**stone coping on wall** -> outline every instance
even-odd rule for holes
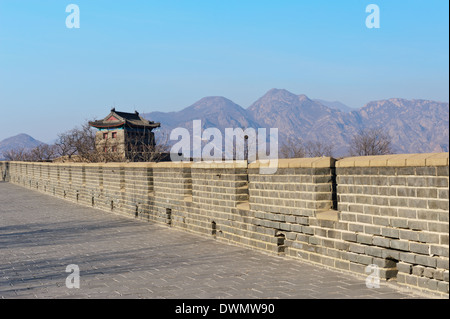
[[[432,153],[410,154],[385,155],[377,156],[365,156],[344,158],[336,162],[336,167],[340,168],[349,167],[389,167],[434,166],[449,166],[449,152],[445,153]]]
[[[241,168],[245,168],[245,170],[248,166],[247,161],[243,160],[239,160],[235,161],[228,161],[208,162],[204,161],[200,162],[193,162],[192,167],[192,168],[205,169],[226,169]]]
[[[200,169],[210,169],[221,168],[225,169],[232,168],[262,168],[266,167],[289,168],[325,168],[366,167],[394,167],[417,166],[449,166],[449,152],[444,153],[433,153],[403,154],[349,157],[337,160],[331,157],[300,158],[288,159],[277,159],[256,161],[248,164],[246,161],[200,162],[162,162],[156,163],[148,162],[144,163],[140,162],[136,163],[70,163],[34,162],[33,164],[48,166],[77,166],[96,167],[100,166],[105,167],[113,167],[160,168],[186,168],[190,167]],[[21,162],[25,164],[30,164],[30,162]]]
[[[329,157],[317,157],[313,158],[300,158],[286,159],[270,160],[273,162],[269,162],[269,160],[257,161],[248,165],[248,168],[256,168],[269,167],[275,163],[278,168],[325,168],[334,167],[336,159]]]

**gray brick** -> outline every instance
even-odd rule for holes
[[[440,240],[439,235],[437,234],[426,232],[419,232],[419,241],[421,242],[428,243],[432,243],[439,244]]]
[[[345,250],[346,252],[349,248],[350,243],[339,240],[335,242],[335,248],[341,250]]]
[[[400,261],[400,262],[397,263],[397,267],[398,271],[402,273],[411,274],[412,272],[412,265],[408,263],[405,263]]]
[[[408,209],[400,208],[398,210],[398,217],[402,218],[413,219],[417,218],[417,215],[416,210],[412,209]]]
[[[426,244],[417,243],[413,242],[410,242],[409,247],[410,245],[410,251],[415,253],[428,255],[429,253],[429,248],[430,246]]]
[[[447,199],[448,201],[449,197],[449,190],[447,189],[438,189],[438,198],[441,199]]]
[[[427,179],[422,177],[410,177],[406,178],[406,185],[410,187],[426,187],[427,185]]]
[[[428,200],[428,208],[430,209],[443,210],[448,211],[449,209],[449,201],[447,200]]]
[[[448,188],[449,185],[448,184],[449,179],[445,177],[438,177],[432,178],[434,177],[430,177],[426,178],[427,182],[427,186],[432,187],[444,187]]]
[[[438,285],[437,290],[441,292],[446,293],[448,294],[449,292],[449,283],[447,282],[438,282]]]
[[[423,274],[425,267],[420,265],[414,265],[412,268],[412,273],[413,275],[421,277]]]
[[[426,199],[420,199],[412,198],[408,198],[407,201],[408,207],[413,208],[420,208],[424,209],[428,208],[428,204]]]
[[[430,278],[434,278],[434,276],[435,270],[432,268],[425,268],[423,274],[424,277]]]
[[[449,262],[448,258],[444,259],[442,258],[438,258],[436,261],[436,267],[440,269],[450,270],[449,269]],[[445,276],[445,273],[444,274]]]
[[[357,233],[356,241],[359,243],[370,245],[372,244],[373,237],[372,235],[358,234]]]
[[[341,212],[341,220],[344,221],[351,221],[355,222],[356,220],[356,214],[352,213],[345,212]]]
[[[436,168],[437,172],[437,176],[444,177],[448,177],[449,175],[449,166],[440,166]]]
[[[380,207],[380,215],[383,216],[398,217],[398,209],[394,207]]]
[[[416,241],[418,241],[419,236],[419,232],[418,231],[408,230],[401,230],[400,228],[399,233],[399,238],[402,239]]]
[[[406,263],[413,264],[415,263],[415,257],[416,255],[412,253],[400,252],[399,256],[399,260],[400,260]]]
[[[349,223],[349,231],[356,232],[364,232],[365,227],[368,227],[361,224],[357,224]]]
[[[444,279],[444,271],[442,270],[434,270],[433,278],[437,280],[443,281]]]
[[[409,243],[408,241],[398,240],[392,239],[390,242],[390,248],[399,250],[408,251],[409,249]]]
[[[426,221],[422,220],[409,220],[408,223],[408,227],[413,230],[428,230],[428,225]]]
[[[396,196],[396,188],[394,187],[378,187],[378,195],[383,196]],[[379,198],[379,200],[384,201],[386,201],[389,199],[387,198]],[[381,202],[377,201],[377,204],[381,204],[379,203]],[[376,203],[374,202],[373,202],[374,204]],[[375,196],[374,198],[376,198]]]
[[[399,230],[397,229],[383,227],[381,230],[382,230],[382,235],[386,237],[399,239]]]
[[[304,226],[296,224],[291,224],[290,227],[290,231],[295,232],[301,233],[302,231],[302,227],[304,227]]]
[[[448,246],[444,246],[430,245],[430,254],[448,258],[449,256],[449,248]]]
[[[417,191],[417,197],[426,198],[437,198],[438,193],[436,188],[418,188]]]
[[[400,167],[398,168],[397,169],[397,175],[415,175],[416,173],[416,168],[414,167]],[[436,171],[434,167],[434,174],[432,175],[435,175]],[[422,174],[421,174],[419,175],[424,175]],[[429,174],[428,174],[426,175],[431,175]]]
[[[436,167],[416,167],[415,170],[417,175],[421,175],[436,176]]]
[[[380,216],[374,216],[373,219],[373,224],[383,226],[388,226],[390,225],[389,218]]]
[[[440,242],[438,242],[442,245],[449,245],[449,235],[447,234],[443,234],[439,235],[440,237]]]
[[[365,254],[368,255],[376,257],[382,257],[382,251],[383,249],[378,247],[372,246],[366,246],[365,249]]]
[[[408,220],[404,218],[391,218],[390,220],[390,224],[392,227],[401,228],[408,228]]]
[[[360,254],[364,254],[365,250],[365,246],[363,245],[356,244],[354,243],[350,243],[349,247],[349,251],[354,252]]]
[[[369,256],[364,255],[360,254],[362,255],[357,255],[356,262],[361,264],[368,265],[373,263],[373,258]]]
[[[364,226],[364,231],[366,234],[377,235],[381,235],[381,227],[377,226],[368,225]]]
[[[428,229],[430,232],[445,233],[449,234],[449,225],[448,223],[434,222],[428,222]]]
[[[417,255],[415,259],[417,264],[430,267],[436,267],[436,258],[428,256],[421,255]]]
[[[364,215],[362,214],[358,214],[357,217],[357,222],[363,223],[372,224],[372,216]]]
[[[416,197],[416,192],[417,194],[416,188],[398,187],[397,190],[396,196],[403,197]]]
[[[372,241],[373,245],[382,247],[386,247],[386,248],[390,247],[390,239],[382,237],[376,236],[374,236]]]
[[[396,177],[388,177],[388,182],[390,186],[405,186],[408,182],[408,186],[410,186],[410,183],[418,183],[420,182],[416,181],[416,178],[409,178],[394,176]],[[410,179],[414,179],[414,181],[410,181]],[[415,184],[411,186],[417,186]]]
[[[387,258],[391,259],[400,260],[400,251],[389,249],[383,249],[382,252],[382,258]]]
[[[418,277],[414,275],[405,275],[406,279],[406,284],[410,285],[411,286],[417,286],[418,284]]]
[[[382,206],[388,206],[389,204],[389,198],[387,197],[373,197],[372,201],[373,203],[373,205]]]

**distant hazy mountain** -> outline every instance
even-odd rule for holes
[[[349,144],[352,138],[359,130],[369,127],[382,127],[390,134],[395,151],[403,153],[430,152],[440,152],[449,150],[449,103],[421,100],[392,99],[370,102],[359,109],[351,109],[339,102],[329,102],[321,100],[311,100],[305,95],[297,95],[282,89],[272,89],[246,109],[223,97],[205,97],[192,105],[178,112],[155,112],[144,114],[146,118],[160,122],[163,130],[167,132],[176,127],[184,127],[191,130],[193,119],[202,119],[203,128],[210,127],[217,127],[224,132],[224,128],[249,127],[275,127],[279,129],[280,145],[288,137],[298,137],[304,140],[321,141],[334,144],[334,156],[343,156],[348,154]]]
[[[350,112],[354,110],[356,110],[338,101],[329,101],[318,99],[314,99],[314,101],[316,101],[332,109],[336,109],[345,112]]]
[[[143,116],[157,122],[162,123],[161,127],[161,131],[168,132],[174,128],[179,127],[188,128],[191,132],[193,120],[202,120],[202,129],[209,127],[214,127],[219,128],[223,133],[225,128],[248,127],[258,127],[258,123],[254,121],[248,114],[246,110],[241,107],[230,100],[223,97],[205,97],[190,106],[185,108],[181,111],[164,113],[165,112],[155,112],[144,114]]]
[[[398,152],[404,153],[421,152],[449,152],[449,104],[445,103],[427,100],[409,100],[394,98],[392,99],[369,102],[362,108],[358,110],[362,127],[384,127],[389,133],[392,139],[393,144]]]
[[[358,117],[350,113],[348,114],[338,110],[330,108],[316,101],[310,99],[305,95],[296,95],[286,90],[272,89],[250,106],[247,110],[254,119],[264,127],[279,127],[280,143],[282,145],[286,138],[295,137],[301,138],[305,141],[320,141],[326,143],[333,143],[336,155],[344,155],[347,151],[349,142],[358,129]]]
[[[0,160],[4,158],[3,153],[12,149],[18,149],[22,148],[27,149],[31,149],[39,145],[44,144],[43,142],[37,140],[30,136],[26,134],[18,134],[18,135],[4,139],[5,140],[0,141]]]

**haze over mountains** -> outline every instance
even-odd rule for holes
[[[247,108],[243,107],[224,97],[206,97],[177,112],[153,112],[141,115],[147,118],[161,123],[161,130],[158,134],[165,133],[169,134],[171,130],[177,127],[187,128],[191,133],[193,120],[201,120],[203,129],[210,127],[216,127],[224,134],[225,128],[278,128],[280,146],[287,138],[296,137],[301,138],[305,141],[320,141],[334,145],[333,155],[336,157],[348,155],[349,144],[353,136],[360,130],[366,128],[381,127],[390,134],[395,153],[449,152],[449,103],[426,100],[411,100],[392,98],[387,100],[373,101],[358,109],[352,109],[339,102],[330,102],[318,99],[309,99],[305,94],[297,95],[283,89],[272,89]],[[0,141],[0,161],[2,157],[2,152],[14,148],[32,148],[42,143],[25,134],[19,135]],[[122,111],[134,111],[123,108]]]
[[[426,100],[410,100],[395,98],[370,102],[359,109],[352,109],[339,102],[330,102],[317,99],[313,100],[302,94],[297,95],[283,89],[272,89],[247,108],[243,107],[224,97],[206,97],[187,107],[177,112],[153,112],[142,115],[150,120],[161,122],[161,132],[168,132],[177,127],[184,127],[192,132],[192,120],[201,119],[203,128],[212,127],[218,127],[223,133],[225,128],[248,127],[278,128],[280,145],[289,137],[298,137],[306,141],[320,141],[334,145],[333,156],[343,156],[348,155],[349,144],[353,136],[360,130],[365,128],[382,127],[390,134],[395,153],[449,152],[449,103]]]
[[[33,148],[44,143],[35,139],[29,135],[25,134],[22,133],[12,137],[7,138],[1,141],[0,142],[0,161],[4,158],[2,154],[7,151],[11,150],[12,149],[19,149],[23,148],[28,150]]]

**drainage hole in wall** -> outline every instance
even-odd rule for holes
[[[173,224],[172,223],[172,209],[170,208],[166,208],[166,223],[169,225]]]
[[[217,231],[217,226],[215,221],[212,221],[211,224],[211,233],[214,237],[216,235]]]

